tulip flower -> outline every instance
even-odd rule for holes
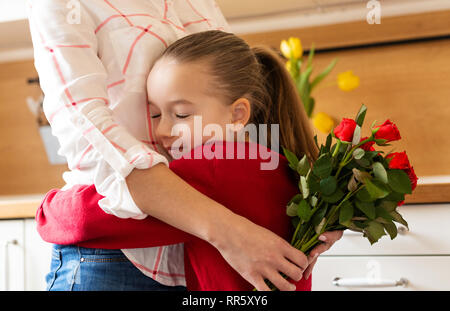
[[[338,74],[337,80],[339,88],[344,91],[350,91],[358,87],[360,83],[360,80],[358,76],[354,75],[352,71],[350,70],[345,72]]]
[[[313,118],[313,123],[316,128],[322,132],[326,134],[330,133],[334,126],[334,121],[330,116],[325,113],[321,112],[318,112]]]
[[[299,38],[290,37],[288,40],[282,40],[280,47],[280,49],[283,55],[288,59],[294,58],[297,59],[301,58],[303,54],[303,50],[301,42]]]

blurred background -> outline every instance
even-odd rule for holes
[[[335,278],[352,276],[357,279],[370,273],[387,273],[387,289],[450,289],[450,242],[436,243],[435,237],[439,239],[450,218],[450,136],[446,135],[450,127],[450,0],[386,0],[376,1],[354,0],[216,0],[233,30],[251,45],[266,44],[279,51],[281,41],[295,36],[301,40],[303,58],[307,58],[313,44],[315,48],[312,76],[319,74],[336,58],[336,65],[311,94],[316,101],[310,120],[320,142],[324,142],[329,127],[336,126],[342,118],[354,118],[362,103],[368,108],[362,136],[369,135],[372,121],[379,125],[388,118],[397,125],[403,138],[385,151],[406,151],[419,179],[418,186],[413,195],[407,196],[405,208],[410,207],[412,222],[417,221],[414,232],[409,232],[401,244],[388,243],[370,248],[348,238],[319,263],[322,274],[313,279],[313,284],[327,284],[315,289],[363,289],[368,287],[342,287]],[[46,191],[64,186],[62,174],[67,168],[64,158],[57,154],[58,142],[51,134],[51,130],[41,108],[42,94],[33,61],[33,53],[24,0],[0,1],[0,241],[9,251],[1,251],[0,289],[43,289],[42,274],[48,269],[46,259],[25,256],[24,248],[30,255],[34,250],[41,252],[44,246],[35,232],[33,216]],[[339,74],[349,71],[358,78],[358,83],[350,90],[343,90],[339,85]],[[417,265],[435,270],[427,272],[430,277],[417,275],[409,277],[409,285],[395,283],[411,271],[416,271]],[[336,269],[344,269],[341,274],[329,269],[328,259]],[[350,259],[355,270],[344,270]]]

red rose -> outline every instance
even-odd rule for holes
[[[381,125],[374,128],[379,128],[379,129],[375,134],[375,138],[378,139],[385,139],[388,141],[387,142],[399,140],[401,139],[400,133],[395,124],[393,123],[388,119]]]
[[[371,142],[368,142],[360,146],[360,148],[366,151],[375,151],[375,148],[372,146],[376,143],[373,141],[369,141]],[[365,138],[361,138],[360,141],[361,143],[364,140],[368,139],[368,137],[363,137]]]
[[[418,179],[414,171],[413,167],[410,168],[410,169],[405,172],[408,174],[408,175],[411,181],[412,185],[412,190],[414,190],[416,188]]]
[[[352,140],[354,131],[356,127],[356,122],[352,119],[343,118],[343,119],[339,125],[334,129],[334,134],[339,140],[344,141],[351,142]]]
[[[392,169],[400,169],[404,170],[407,174],[411,182],[411,189],[413,190],[416,188],[418,179],[416,175],[412,166],[411,166],[408,158],[405,151],[404,152],[396,153],[392,153],[386,156],[386,160],[392,158],[390,162],[389,163],[389,168]],[[399,203],[398,201],[398,206],[403,205],[404,201],[400,201]]]
[[[405,151],[403,152],[395,152],[390,154],[386,156],[386,159],[392,159],[389,163],[389,168],[392,169],[398,169],[407,170],[411,168],[410,163]]]

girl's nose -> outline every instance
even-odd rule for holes
[[[172,123],[168,120],[165,118],[161,118],[155,125],[155,133],[157,137],[162,138],[167,138],[173,136],[171,135],[172,129]]]

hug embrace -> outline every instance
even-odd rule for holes
[[[281,290],[311,290],[312,270],[319,254],[325,251],[342,236],[342,231],[324,232],[322,236],[324,243],[318,245],[307,256],[287,243],[293,232],[290,218],[286,214],[286,204],[297,192],[298,181],[288,168],[288,161],[280,150],[282,146],[301,158],[305,155],[312,161],[317,160],[318,152],[310,125],[294,84],[277,53],[264,46],[252,47],[230,31],[214,1],[193,1],[206,12],[216,15],[216,23],[209,22],[200,28],[178,35],[171,23],[160,23],[159,27],[171,27],[172,32],[165,32],[171,44],[156,48],[153,41],[145,41],[152,50],[150,55],[134,41],[132,51],[147,59],[140,64],[127,53],[122,71],[125,81],[117,89],[106,81],[107,74],[114,75],[114,66],[105,61],[110,52],[101,44],[94,44],[104,29],[90,33],[74,26],[71,36],[36,39],[40,27],[32,28],[35,49],[45,50],[45,46],[67,38],[73,46],[75,39],[93,40],[71,54],[55,53],[54,57],[40,56],[36,64],[48,100],[44,104],[55,134],[60,141],[71,171],[65,175],[66,187],[48,192],[36,214],[39,233],[44,240],[54,244],[50,271],[47,276],[47,290],[237,290],[270,290],[266,280]],[[130,101],[139,97],[127,79],[139,84],[145,74],[145,111],[132,111]],[[146,142],[138,141],[125,129],[126,125],[142,119],[146,120]],[[74,54],[91,60],[75,68],[62,67],[59,62],[68,61]],[[56,83],[51,73],[62,78],[64,91],[56,95],[52,83]],[[50,6],[47,14],[57,12],[57,4],[42,4],[32,8]],[[93,76],[99,78],[105,87],[94,85]],[[99,75],[90,65],[105,69]],[[85,5],[86,14],[92,14],[93,7]],[[48,33],[59,30],[47,25]],[[84,91],[86,99],[75,94]],[[199,117],[203,128],[197,129]],[[64,121],[75,119],[74,124]],[[69,42],[57,42],[61,46]]]

